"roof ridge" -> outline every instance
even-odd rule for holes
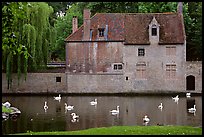
[[[97,14],[177,14],[177,12],[162,12],[160,13],[156,12],[154,13],[95,13],[92,17],[96,15]]]

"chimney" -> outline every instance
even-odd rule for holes
[[[84,27],[83,32],[83,40],[90,40],[90,16],[91,14],[90,9],[84,9],[83,22]]]
[[[78,20],[77,16],[73,16],[72,23],[72,33],[74,33],[78,28]]]
[[[182,2],[178,2],[177,11],[177,13],[182,14],[183,14],[183,6]]]

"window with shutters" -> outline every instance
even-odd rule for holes
[[[175,79],[176,77],[176,64],[166,64],[166,79]]]
[[[139,79],[147,79],[147,75],[146,72],[147,74],[146,69],[146,63],[144,62],[140,62],[136,64],[136,78]]]
[[[169,56],[175,56],[176,54],[176,47],[175,46],[171,47],[167,46],[169,47],[166,47],[166,55]]]

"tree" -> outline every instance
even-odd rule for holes
[[[56,42],[50,49],[52,56],[56,56],[54,57],[64,61],[65,59],[65,45],[64,41],[66,37],[70,35],[72,32],[72,20],[73,16],[77,16],[78,18],[78,24],[79,26],[82,25],[83,21],[82,20],[82,14],[83,10],[80,9],[77,3],[76,4],[72,4],[71,6],[66,12],[65,16],[61,17],[58,17],[56,21],[54,26],[56,33]]]
[[[42,2],[38,3],[16,2],[7,3],[3,3],[2,12],[2,22],[3,20],[2,27],[2,52],[3,56],[2,61],[2,70],[6,72],[8,83],[8,90],[12,84],[12,73],[18,73],[18,79],[20,79],[21,72],[24,72],[26,78],[27,71],[32,71],[36,69],[44,68],[46,66],[48,57],[48,51],[49,47],[52,42],[52,32],[53,30],[49,23],[49,16],[53,11],[52,7],[48,6],[48,4]]]
[[[187,60],[202,60],[202,26],[202,2],[189,2],[185,4],[188,6],[187,10],[188,14],[188,20],[186,20],[186,27],[187,45]]]
[[[57,18],[57,13],[61,11],[64,13],[67,11],[65,10],[68,10],[70,5],[74,3],[75,2],[47,2],[49,6],[51,6],[53,8],[53,12],[50,17],[50,23],[53,27]]]
[[[23,45],[22,40],[22,34],[21,27],[23,23],[23,21],[26,17],[24,13],[25,13],[26,8],[26,4],[21,2],[17,3],[13,3],[5,2],[7,3],[3,3],[2,12],[2,55],[3,53],[2,60],[2,71],[6,70],[6,75],[8,83],[8,89],[10,88],[12,81],[12,75],[13,71],[18,72],[18,78],[20,78],[21,70],[21,66],[25,66],[23,68],[26,75],[27,66],[27,62],[29,55],[27,48]]]

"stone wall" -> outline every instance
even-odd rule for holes
[[[68,74],[67,72],[67,92],[70,93],[119,93],[124,92],[123,89],[123,75],[121,74]]]
[[[186,79],[186,77],[191,75],[195,77],[195,90],[198,91],[202,92],[202,61],[187,61],[185,65],[186,70],[185,77]]]
[[[129,72],[121,73],[111,73],[107,74],[107,73],[90,74],[80,73],[82,74],[70,73],[27,73],[27,79],[25,82],[23,75],[20,80],[20,84],[18,87],[17,74],[13,74],[13,82],[11,90],[7,90],[6,74],[2,72],[2,93],[59,93],[57,92],[64,93],[121,93],[132,92],[136,93],[162,91],[160,92],[179,91],[184,91],[185,93],[186,87],[186,77],[192,74],[195,78],[195,91],[191,92],[202,93],[202,62],[187,62],[183,66],[183,71],[184,75],[180,77],[183,78],[182,82],[174,81],[165,81],[161,74],[157,82],[155,77],[149,80],[135,80],[135,76],[134,73],[127,73]],[[155,75],[157,74],[156,70],[152,72],[151,76],[153,76],[153,72]],[[60,79],[62,80],[57,82],[57,77]],[[181,83],[181,89],[178,88]]]
[[[13,74],[12,87],[9,91],[7,88],[6,74],[4,73],[2,73],[2,93],[12,92],[15,93],[36,93],[59,92],[65,92],[66,90],[66,78],[65,73],[29,73],[28,72],[26,81],[25,82],[24,77],[22,74],[22,76],[19,82],[20,82],[20,85],[18,86],[17,74]],[[59,80],[61,76],[61,82],[56,82],[57,77],[59,77],[58,81]]]

